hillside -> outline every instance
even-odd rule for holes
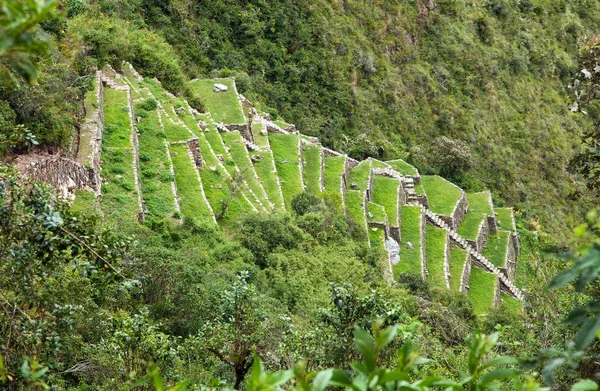
[[[434,287],[450,289],[451,283],[461,292],[469,292],[477,313],[481,314],[500,304],[501,296],[522,300],[523,293],[514,286],[518,240],[511,209],[498,222],[490,193],[465,194],[463,190],[438,176],[420,176],[417,170],[401,160],[394,160],[389,163],[370,158],[360,162],[322,146],[319,140],[294,131],[283,129],[266,117],[259,116],[248,100],[237,94],[235,81],[230,79],[196,80],[190,83],[210,111],[200,113],[190,107],[186,100],[178,98],[166,91],[155,81],[143,78],[127,63],[122,75],[109,68],[97,73],[96,92],[88,95],[86,106],[97,108],[88,113],[87,123],[96,123],[80,135],[80,146],[88,144],[75,158],[84,165],[94,168],[94,162],[102,162],[91,177],[98,178],[90,187],[99,201],[94,205],[107,219],[122,222],[190,218],[201,223],[218,223],[226,229],[237,224],[248,215],[256,213],[299,213],[296,202],[302,194],[314,198],[330,198],[329,205],[346,213],[370,247],[378,247],[388,252],[388,261],[382,272],[389,280],[410,268],[412,251],[418,254],[418,274]],[[450,253],[455,246],[468,254],[457,266],[450,264]],[[487,273],[491,286],[478,279],[471,279],[472,264]],[[494,264],[483,255],[488,240],[503,242],[490,250]],[[404,219],[401,211],[406,208],[418,208],[417,218]],[[478,290],[496,292],[488,300],[472,292]],[[410,238],[417,230],[419,238],[414,243],[401,237],[404,230]],[[216,85],[227,85],[228,91],[212,91]],[[326,169],[341,159],[336,173]],[[90,197],[84,196],[76,201],[82,208]],[[423,187],[417,194],[414,184]],[[332,178],[326,185],[325,176]]]
[[[548,389],[597,390],[600,324],[600,256],[597,153],[600,3],[586,0],[363,1],[25,0],[0,0],[0,355],[0,388],[11,390],[254,390],[351,391]]]

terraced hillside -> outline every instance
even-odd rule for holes
[[[465,292],[473,303],[477,313],[482,314],[504,301],[516,309],[524,294],[514,285],[518,247],[518,241],[511,208],[495,209],[489,192],[469,194],[439,176],[421,176],[416,168],[399,159],[386,162],[370,159],[359,162],[343,154],[323,147],[318,140],[295,132],[293,126],[283,122],[276,123],[257,114],[248,101],[237,93],[232,79],[196,80],[190,83],[206,102],[209,112],[201,113],[191,108],[186,101],[165,91],[157,81],[142,78],[128,64],[121,75],[108,68],[98,74],[97,92],[88,94],[89,106],[99,106],[101,121],[86,120],[86,127],[96,122],[98,128],[89,131],[97,136],[84,135],[86,156],[78,156],[79,163],[93,168],[101,161],[99,172],[102,186],[94,188],[97,208],[120,221],[141,222],[167,218],[177,221],[187,218],[218,224],[227,229],[248,213],[289,213],[294,197],[303,192],[332,199],[364,232],[364,240],[370,245],[384,248],[389,256],[389,279],[402,273],[419,274],[435,288]],[[227,85],[227,91],[215,92],[211,86],[216,83]],[[81,197],[77,202],[89,202],[90,197]]]

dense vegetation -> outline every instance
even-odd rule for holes
[[[580,218],[588,196],[579,183],[594,184],[593,103],[581,102],[591,114],[571,113],[565,85],[578,72],[577,51],[581,38],[598,30],[600,7],[594,1],[445,1],[384,3],[304,1],[254,2],[170,0],[64,1],[51,10],[51,1],[2,2],[0,52],[0,152],[6,156],[35,147],[68,150],[83,113],[82,99],[93,84],[91,69],[110,63],[118,68],[126,59],[147,77],[154,77],[202,111],[206,104],[185,81],[197,75],[236,76],[240,90],[262,110],[297,124],[299,129],[355,156],[404,157],[427,174],[442,174],[474,192],[486,186],[523,209],[519,226],[522,244],[518,281],[529,290],[524,308],[508,304],[478,317],[491,299],[489,289],[474,292],[474,306],[464,294],[439,288],[441,276],[432,275],[430,281],[394,269],[397,282],[384,281],[385,258],[379,249],[367,247],[355,222],[328,201],[307,193],[282,199],[292,213],[279,215],[249,214],[226,231],[172,214],[171,205],[151,202],[148,207],[174,219],[149,219],[143,226],[111,215],[136,200],[124,200],[123,189],[134,186],[122,167],[127,149],[115,149],[104,155],[106,171],[119,180],[104,191],[109,212],[101,217],[90,203],[66,204],[44,185],[20,179],[14,171],[0,164],[0,385],[12,389],[45,388],[106,390],[188,382],[191,389],[221,388],[274,389],[278,387],[323,390],[328,386],[356,389],[424,389],[442,387],[477,390],[505,387],[536,391],[542,382],[561,389],[596,375],[599,351],[595,336],[600,327],[598,297],[598,217],[593,211],[577,229],[575,241],[588,244],[567,257],[575,266],[568,270],[540,250],[573,237],[567,228]],[[198,202],[194,174],[187,161],[174,159],[184,209]],[[286,165],[299,140],[296,136],[278,138],[274,163],[283,176],[300,177]],[[139,124],[146,136],[140,147],[160,170],[162,148],[151,137],[161,131],[147,127],[143,117]],[[127,148],[124,112],[105,113],[115,126],[106,132],[110,143]],[[418,215],[404,205],[402,230],[418,242]],[[338,161],[331,160],[325,185],[337,192]],[[362,201],[359,190],[349,191],[351,216]],[[598,386],[590,380],[577,383],[575,390],[595,390]],[[443,247],[442,239],[428,228],[431,247]],[[158,185],[147,193],[159,200],[168,189]],[[352,179],[362,189],[365,174],[359,166]],[[172,127],[168,136],[186,138],[184,127]],[[157,103],[146,99],[139,108],[151,112]],[[28,21],[41,22],[45,33],[31,28]],[[578,151],[571,167],[583,177],[574,176],[566,167]],[[115,89],[106,99],[124,100]],[[587,146],[580,150],[581,135],[588,135]],[[302,188],[288,179],[286,187]],[[450,254],[460,262],[465,253]]]

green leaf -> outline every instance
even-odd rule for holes
[[[552,279],[549,285],[550,289],[558,289],[563,287],[572,281],[577,277],[578,273],[577,269],[572,268],[558,274],[554,277]]]
[[[349,374],[346,372],[342,370],[337,369],[333,369],[332,371],[332,375],[329,381],[329,384],[333,386],[342,387],[348,387],[352,385],[352,380]]]
[[[385,328],[377,337],[377,345],[379,349],[380,349],[386,346],[393,341],[393,340],[396,336],[398,331],[396,326],[392,326]]]
[[[571,391],[597,391],[598,389],[598,384],[592,380],[588,379],[583,379],[574,384],[571,388]]]
[[[333,376],[333,370],[331,369],[326,369],[328,370],[321,371],[316,375],[312,383],[312,389],[315,391],[324,391],[325,389],[329,383]]]
[[[509,379],[518,375],[519,371],[515,369],[509,368],[501,368],[503,369],[498,369],[488,373],[482,376],[478,382],[478,384],[482,386],[492,381],[500,380],[505,379]]]
[[[484,370],[488,368],[497,366],[502,365],[515,365],[519,363],[518,359],[511,357],[499,356],[489,360],[480,366],[480,371]]]
[[[596,337],[596,333],[600,330],[600,315],[587,319],[583,324],[577,333],[575,340],[575,346],[578,350],[582,350],[586,348]]]
[[[276,387],[287,382],[288,381],[293,377],[293,371],[289,370],[284,370],[286,371],[280,371],[272,373],[268,375],[266,380],[265,383],[271,386]]]

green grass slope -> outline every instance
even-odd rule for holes
[[[291,211],[291,202],[294,197],[303,191],[302,182],[299,165],[298,148],[300,140],[298,136],[293,134],[269,134],[269,141],[274,158],[282,189],[285,203],[287,209]]]
[[[429,201],[429,209],[435,213],[447,216],[451,215],[462,193],[457,187],[439,176],[422,176],[421,179],[422,185]]]
[[[399,203],[398,196],[399,181],[396,179],[377,175],[374,179],[374,187],[372,197],[374,202],[383,206],[388,218],[390,226],[398,227],[398,207]]]
[[[421,209],[419,206],[402,205],[402,211],[401,238],[402,238],[400,254],[400,262],[394,266],[394,274],[403,273],[409,273],[422,275],[422,270],[420,254],[420,249],[421,231],[420,227]],[[411,249],[407,246],[409,241],[415,248]]]
[[[444,267],[445,257],[444,258],[447,236],[447,232],[440,228],[428,224],[426,228],[427,235],[426,238],[426,265],[428,273],[427,279],[430,285],[438,288],[445,289],[446,287]]]
[[[468,296],[473,305],[475,314],[481,315],[486,313],[493,307],[495,289],[498,279],[496,275],[484,271],[477,267],[472,267],[469,283],[469,287]]]
[[[190,82],[190,86],[198,93],[205,103],[214,120],[226,124],[244,124],[244,119],[243,112],[234,89],[233,80],[228,78],[210,79],[198,80]],[[228,90],[224,92],[213,92],[213,86],[216,82],[227,86]]]
[[[198,180],[198,176],[193,162],[189,155],[188,147],[184,144],[174,144],[170,146],[171,156],[173,163],[181,210],[182,216],[191,217],[200,221],[209,222],[213,222],[213,215],[202,194],[203,184]]]
[[[303,150],[303,157],[304,165],[303,169],[304,183],[306,187],[306,191],[317,196],[321,191],[321,164],[322,154],[320,145],[304,145]]]
[[[483,219],[487,216],[492,216],[492,208],[489,203],[490,191],[483,191],[485,192],[474,193],[466,195],[468,204],[468,211],[464,218],[459,225],[457,232],[464,238],[470,240],[475,240],[477,236],[479,227]]]
[[[465,264],[468,259],[468,253],[464,250],[454,245],[451,245],[450,250],[449,264],[450,268],[450,289],[455,292],[459,292],[462,274]]]
[[[261,157],[260,160],[256,160],[253,162],[255,170],[269,199],[274,203],[276,211],[283,211],[285,207],[281,190],[280,191],[275,165],[270,149],[267,135],[263,135],[260,133],[264,125],[257,123],[252,123],[252,131],[255,144],[263,149],[262,151],[249,151],[250,156]]]

